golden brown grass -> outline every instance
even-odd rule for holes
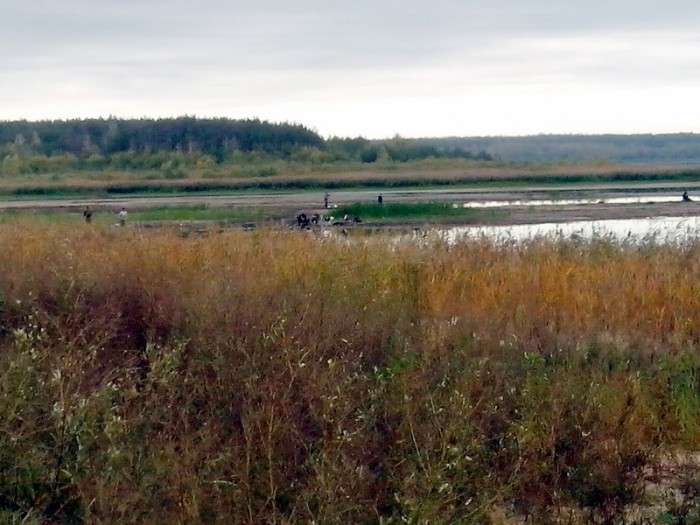
[[[563,184],[577,182],[653,181],[660,178],[666,180],[677,178],[687,180],[693,174],[681,166],[634,166],[603,163],[543,164],[515,164],[448,159],[428,159],[414,162],[365,164],[359,163],[311,164],[303,162],[267,161],[250,164],[225,164],[204,169],[192,167],[182,171],[182,176],[171,180],[160,169],[136,170],[72,171],[0,177],[0,189],[4,192],[20,192],[45,187],[45,193],[96,192],[108,188],[136,191],[156,188],[179,189],[197,186],[206,187],[226,185],[229,189],[275,188],[339,187],[365,185],[381,186],[410,185],[495,183],[512,184],[520,179],[524,183],[534,184],[552,182]]]
[[[288,232],[229,233],[183,238],[175,232],[16,223],[0,226],[0,291],[3,344],[0,360],[0,518],[77,523],[401,523],[486,523],[493,507],[506,508],[546,524],[563,509],[577,508],[593,521],[621,521],[625,506],[642,500],[644,470],[662,450],[694,450],[700,441],[698,332],[700,312],[700,247],[617,246],[607,242],[538,242],[508,247],[477,240],[451,247],[436,240],[428,246],[398,245],[380,240],[344,243]]]

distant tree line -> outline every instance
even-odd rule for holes
[[[572,162],[602,160],[620,163],[660,164],[664,163],[700,165],[700,135],[689,133],[654,135],[544,135],[521,137],[466,137],[409,139],[398,136],[384,140],[371,140],[361,137],[350,138],[336,137],[325,139],[316,132],[298,124],[265,122],[257,119],[236,120],[223,118],[207,119],[180,117],[164,119],[119,119],[115,118],[56,121],[0,121],[0,175],[67,172],[73,170],[158,170],[165,178],[182,178],[191,167],[205,168],[228,163],[241,163],[280,159],[306,163],[360,162],[365,163],[389,162],[400,163],[432,158],[463,159],[485,162],[501,160],[507,162]]]
[[[268,122],[259,120],[203,119],[190,117],[164,119],[94,119],[58,121],[0,121],[0,174],[25,174],[87,169],[158,169],[173,177],[183,176],[184,168],[194,165],[204,166],[264,158],[316,163],[351,161],[371,163],[383,160],[403,162],[428,158],[459,158],[489,160],[493,157],[483,152],[474,154],[459,147],[445,147],[398,137],[384,141],[371,141],[361,137],[324,139],[316,132],[298,124]]]
[[[142,119],[136,120],[102,119],[30,122],[24,121],[0,122],[0,147],[5,154],[32,152],[48,156],[68,154],[84,157],[96,154],[106,156],[127,152],[139,153],[172,152],[209,155],[220,161],[234,151],[252,152],[256,151],[278,155],[288,155],[302,147],[323,147],[324,141],[318,134],[300,125],[292,124],[274,124],[257,120],[203,119],[182,117],[169,119]]]
[[[421,139],[408,139],[397,136],[391,139],[371,141],[363,138],[333,138],[328,141],[328,148],[340,155],[352,159],[358,159],[366,163],[372,163],[384,159],[395,162],[406,162],[432,158],[441,158],[464,159],[484,161],[493,161],[497,158],[484,150],[474,153],[470,150],[457,146],[452,147],[434,143]]]
[[[462,137],[422,139],[427,143],[439,148],[454,148],[468,150],[485,150],[507,162],[575,162],[601,160],[624,164],[677,164],[696,165],[700,164],[700,135],[692,133],[676,133],[674,134],[640,134],[624,135],[614,134],[592,135],[539,135],[519,137]]]

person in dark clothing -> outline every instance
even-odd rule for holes
[[[310,222],[309,219],[306,214],[303,212],[296,216],[297,226],[303,229],[308,227]]]
[[[84,219],[86,223],[90,223],[92,218],[92,211],[89,206],[84,210],[83,215]]]
[[[383,196],[380,194],[378,197],[378,204],[382,205],[383,203]]]
[[[685,191],[682,196],[683,202],[692,202],[692,201],[688,195],[688,193],[689,192]]]

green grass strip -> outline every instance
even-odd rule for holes
[[[167,221],[242,221],[263,219],[270,214],[265,214],[263,210],[243,208],[245,209],[236,209],[229,207],[218,207],[212,208],[204,204],[200,205],[181,207],[156,207],[141,211],[135,211],[130,214],[130,220],[144,222]]]
[[[333,214],[340,216],[347,215],[371,221],[402,221],[420,219],[448,219],[452,218],[463,220],[476,219],[483,216],[483,210],[478,210],[456,207],[448,203],[441,203],[429,202],[427,203],[356,203],[339,207]]]

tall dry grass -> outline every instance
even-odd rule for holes
[[[662,451],[695,451],[700,440],[700,358],[698,354],[700,246],[639,248],[602,242],[539,242],[505,247],[478,240],[450,247],[436,240],[425,247],[378,241],[342,243],[289,232],[224,233],[185,239],[176,233],[16,223],[0,226],[0,319],[3,328],[0,361],[0,518],[30,522],[103,523],[488,523],[491,509],[499,507],[545,524],[576,508],[577,519],[603,523],[621,522],[629,505],[643,501],[646,474]]]

